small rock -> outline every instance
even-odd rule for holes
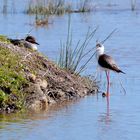
[[[7,107],[6,110],[7,113],[10,113],[11,111],[10,107]]]
[[[47,97],[48,99],[48,104],[56,104],[56,102],[53,98]]]
[[[33,74],[31,72],[28,76],[28,77],[31,82],[35,82],[36,78],[37,77]]]
[[[27,108],[30,110],[35,112],[43,110],[47,110],[48,106],[48,100],[45,96],[41,98],[37,100],[37,99],[32,102],[34,103],[30,104],[31,105]]]
[[[104,91],[102,94],[102,97],[106,97],[106,93]]]
[[[44,80],[38,79],[36,80],[36,84],[38,84],[39,85],[41,89],[46,89],[48,85],[47,81],[43,79]]]
[[[62,98],[63,96],[64,98],[66,94],[64,94],[66,93],[61,90],[58,90],[58,93],[57,93],[60,99],[60,96]]]
[[[29,88],[26,89],[26,93],[28,93],[27,100],[26,98],[27,104],[27,108],[32,111],[33,111],[37,112],[35,111],[46,110],[48,107],[48,100],[47,98],[41,89],[40,85],[38,84],[31,84]]]

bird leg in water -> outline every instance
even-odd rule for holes
[[[107,99],[107,103],[109,106],[109,92],[110,82],[109,71],[105,71],[107,79],[107,91],[106,95]]]
[[[106,71],[107,83],[107,89],[106,96],[109,96],[109,92],[110,82],[109,71]]]

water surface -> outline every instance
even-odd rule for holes
[[[140,139],[140,102],[139,104],[140,97],[139,92],[140,94],[140,66],[139,64],[140,58],[139,54],[140,50],[139,42],[140,34],[140,12],[137,8],[133,13],[130,9],[130,1],[125,0],[123,1],[111,1],[111,3],[117,5],[110,7],[107,6],[110,1],[102,1],[98,1],[99,8],[95,11],[91,13],[81,14],[71,14],[71,23],[73,35],[73,41],[76,42],[80,39],[83,39],[89,27],[93,28],[100,27],[94,38],[88,47],[91,48],[95,46],[96,39],[103,40],[113,29],[117,28],[117,32],[105,43],[106,52],[114,57],[119,65],[127,74],[119,76],[126,90],[126,96],[124,93],[120,85],[117,74],[111,73],[111,80],[110,113],[107,115],[106,99],[102,98],[100,93],[94,96],[89,96],[82,99],[54,109],[50,112],[44,112],[36,114],[24,114],[0,115],[0,140],[32,140],[30,139],[38,140],[48,140],[46,139],[57,140],[97,140],[136,140]],[[53,16],[50,19],[54,22],[47,27],[36,28],[33,26],[34,20],[34,16],[28,16],[21,12],[17,12],[17,14],[9,14],[6,16],[0,13],[0,33],[13,37],[23,37],[27,32],[33,28],[32,33],[37,39],[40,45],[38,50],[50,57],[51,59],[56,60],[58,56],[60,45],[60,40],[66,41],[67,29],[68,15],[60,16],[61,17]],[[93,74],[96,70],[96,66],[95,59],[88,65],[88,69],[83,73],[84,75]],[[100,88],[101,91],[105,91],[106,86],[105,82],[106,80],[104,74],[102,73]],[[24,6],[16,9],[20,11],[27,4],[23,4]]]

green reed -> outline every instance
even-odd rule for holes
[[[87,32],[85,38],[81,41],[80,39],[74,46],[76,47],[73,47],[73,38],[71,30],[70,20],[69,18],[68,27],[67,41],[64,43],[61,42],[61,46],[60,53],[59,57],[58,64],[60,67],[65,69],[71,72],[71,73],[75,73],[79,74],[85,70],[88,64],[91,60],[95,54],[95,53],[91,52],[93,51],[93,47],[91,50],[87,50],[87,48],[90,42],[93,38],[97,30],[97,28],[92,31],[89,29]],[[81,62],[84,60],[85,61],[81,66]]]

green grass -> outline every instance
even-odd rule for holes
[[[0,35],[0,42],[4,42],[5,43],[10,44],[10,42],[7,38],[6,36],[2,35]]]
[[[23,102],[24,94],[22,90],[23,86],[28,83],[27,82],[22,71],[23,67],[21,63],[20,62],[20,56],[17,55],[13,53],[7,48],[1,47],[0,45],[0,108],[4,108],[6,109],[8,107],[14,106],[14,108],[21,109],[23,106]]]

